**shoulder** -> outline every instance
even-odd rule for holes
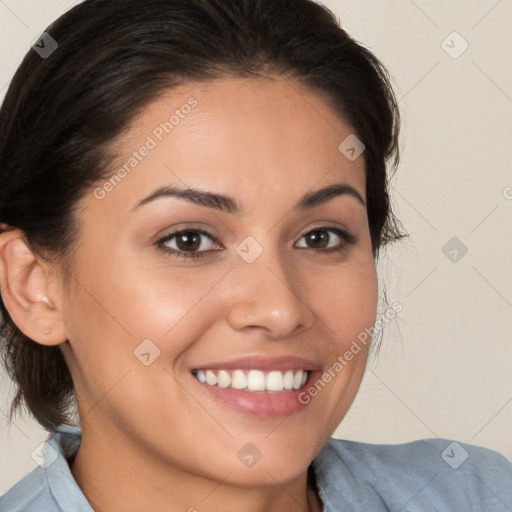
[[[58,511],[54,504],[45,481],[45,475],[44,471],[40,466],[35,469],[20,480],[4,494],[0,498],[0,510],[3,512],[51,512]]]
[[[65,424],[56,428],[44,444],[43,459],[39,465],[7,491],[4,495],[0,496],[0,512],[62,512],[66,511],[81,512],[92,512],[92,509],[75,481],[68,465],[67,458],[75,454],[81,442],[81,431],[79,427]]]
[[[373,444],[341,440],[330,438],[314,462],[315,471],[320,486],[335,499],[365,500],[374,507],[379,503],[387,508],[376,508],[372,510],[440,510],[479,510],[510,511],[512,507],[512,463],[502,455],[490,449],[446,439],[426,439],[400,444]]]

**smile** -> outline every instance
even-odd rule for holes
[[[257,369],[245,370],[238,369],[234,370],[215,370],[199,369],[192,372],[194,376],[199,382],[222,389],[229,388],[251,392],[283,392],[300,389],[306,384],[309,375],[308,371],[300,369],[291,369],[284,371],[274,370],[265,372]]]

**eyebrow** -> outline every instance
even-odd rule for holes
[[[186,200],[194,204],[240,216],[245,214],[244,210],[238,201],[231,197],[194,188],[188,188],[184,189],[173,186],[166,186],[159,188],[143,199],[134,207],[132,211],[140,207],[157,199],[165,197],[174,197]],[[327,202],[332,199],[339,196],[346,196],[353,197],[366,207],[366,203],[358,192],[351,186],[345,183],[332,184],[321,189],[304,194],[294,206],[293,210],[300,211],[312,208]]]

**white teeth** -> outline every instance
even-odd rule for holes
[[[222,370],[220,370],[218,374],[218,387],[223,388],[224,388],[228,387],[231,383],[231,379],[229,375],[226,371]]]
[[[283,376],[282,372],[278,371],[271,371],[267,377],[266,386],[267,390],[272,391],[283,391]]]
[[[304,386],[308,378],[308,372],[303,370],[288,370],[285,372],[274,370],[266,373],[260,370],[250,370],[246,373],[242,370],[237,369],[232,372],[225,370],[198,370],[193,372],[196,378],[202,383],[223,388],[229,387],[240,390],[253,391],[259,391],[280,392],[284,391],[297,390]]]
[[[217,381],[217,377],[213,371],[208,370],[207,372],[206,370],[206,383],[210,385],[216,385],[218,380]]]
[[[302,387],[303,371],[302,370],[298,370],[294,377],[294,389],[298,390],[299,389]]]
[[[237,389],[245,389],[247,386],[247,378],[242,370],[235,370],[232,375],[231,380],[231,387]]]
[[[247,386],[250,391],[264,391],[266,386],[266,381],[265,376],[263,372],[259,370],[250,370],[248,374],[247,382]]]
[[[283,386],[284,384],[284,389],[289,390],[293,389],[294,379],[293,371],[292,370],[288,370],[284,375],[284,381]]]

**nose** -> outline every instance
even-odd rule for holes
[[[227,319],[232,328],[236,330],[251,329],[260,329],[265,331],[265,336],[272,339],[280,339],[295,335],[300,331],[309,329],[313,325],[315,316],[304,295],[304,288],[300,286],[297,274],[290,265],[286,265],[276,253],[265,250],[260,257],[251,263],[242,260],[238,261],[232,277],[234,283],[231,289],[231,304],[228,311]]]

